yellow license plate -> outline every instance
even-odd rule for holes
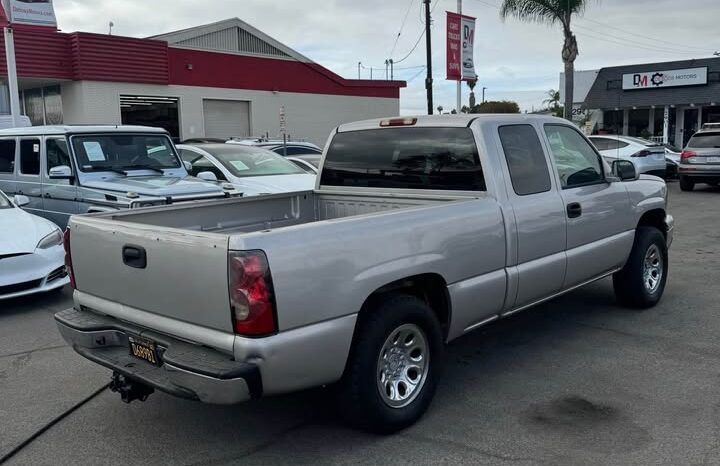
[[[160,364],[155,343],[149,339],[131,336],[128,336],[130,354],[137,358],[148,362],[159,367]]]

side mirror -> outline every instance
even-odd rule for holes
[[[72,179],[73,175],[71,167],[65,165],[61,165],[50,168],[49,173],[49,179]]]
[[[185,169],[188,173],[191,172],[192,168],[192,164],[191,163],[187,161],[183,161],[183,165]]]
[[[27,196],[23,195],[15,195],[14,198],[14,202],[17,207],[22,207],[27,205],[30,203],[30,199]]]
[[[626,160],[616,160],[612,162],[612,174],[622,181],[633,181],[639,179],[639,176],[636,169],[634,164],[630,161]]]
[[[217,182],[218,181],[217,176],[212,172],[208,171],[204,171],[197,174],[196,177],[205,181],[213,182]]]

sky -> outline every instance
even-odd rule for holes
[[[362,62],[361,77],[369,80],[372,66],[374,79],[385,79],[385,59],[392,58],[396,63],[395,79],[407,80],[407,87],[401,90],[400,105],[402,115],[426,113],[425,86],[425,39],[412,51],[423,29],[422,0],[225,0],[121,0],[54,0],[59,26],[62,30],[107,33],[110,20],[114,23],[113,34],[137,37],[144,37],[230,18],[237,17],[345,78],[358,78],[358,62]],[[720,37],[717,33],[717,20],[720,16],[720,0],[589,0],[585,14],[574,21],[574,30],[578,39],[580,54],[575,64],[577,71],[609,66],[707,57],[720,50]],[[487,87],[486,100],[514,100],[527,111],[542,107],[547,91],[559,87],[559,74],[563,69],[561,54],[563,38],[559,27],[526,23],[510,18],[502,22],[497,7],[503,0],[463,0],[463,13],[477,18],[474,62],[479,79],[476,89],[478,101],[481,87]],[[456,107],[456,82],[445,80],[445,11],[456,11],[457,0],[432,0],[433,16],[431,31],[435,107],[442,106],[446,112]],[[469,89],[463,86],[463,102],[467,104]]]

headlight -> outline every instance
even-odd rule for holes
[[[52,247],[61,245],[63,242],[63,236],[60,230],[56,228],[56,230],[42,238],[37,245],[36,248],[43,249],[47,249]]]

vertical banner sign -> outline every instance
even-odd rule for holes
[[[30,24],[56,27],[57,25],[52,0],[6,0],[3,4],[9,6],[9,11],[7,11],[9,18],[12,23]]]
[[[473,80],[477,78],[475,71],[474,58],[475,18],[451,12],[447,12],[447,48],[446,52],[447,60],[447,66],[446,71],[448,80]]]
[[[280,133],[284,135],[285,134],[287,129],[286,122],[286,118],[285,107],[281,105],[280,110],[279,116],[280,128]]]

